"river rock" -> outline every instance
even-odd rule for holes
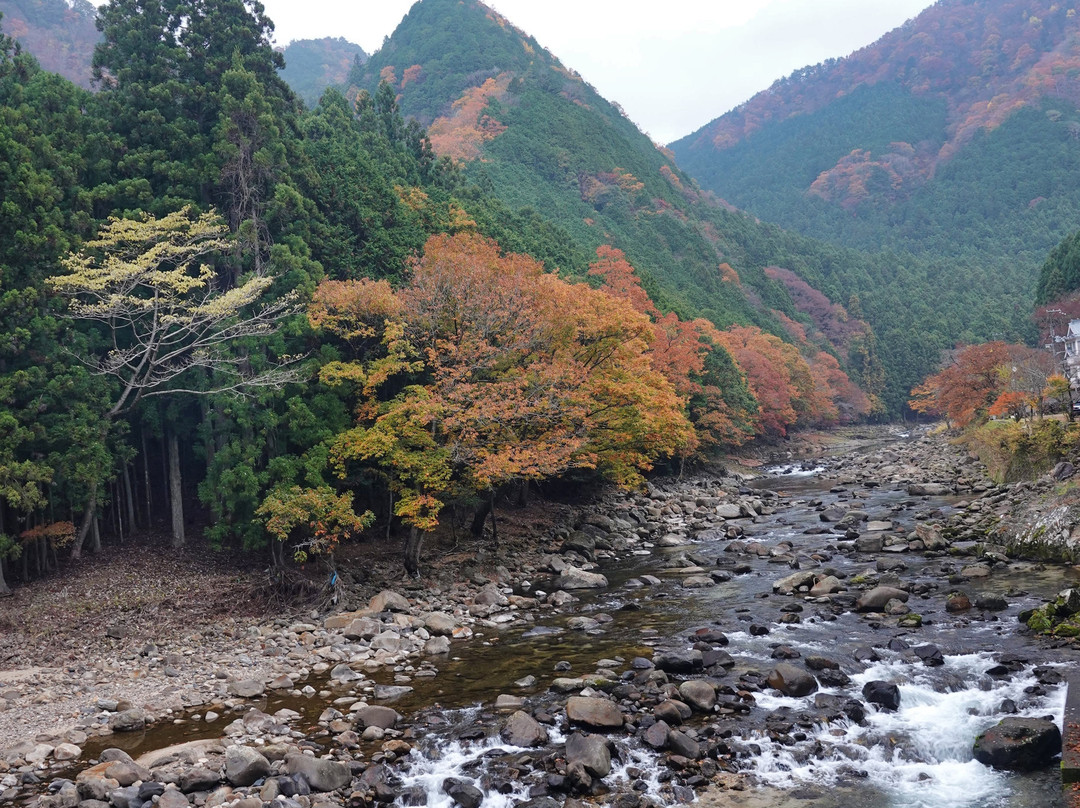
[[[911,496],[942,496],[950,494],[951,490],[948,486],[938,483],[919,483],[915,484],[910,484],[907,488],[907,493]]]
[[[1008,603],[1004,597],[996,595],[987,595],[977,598],[975,604],[977,608],[984,611],[1002,611],[1008,609]]]
[[[382,631],[382,625],[380,621],[370,617],[360,617],[351,620],[343,630],[343,634],[347,640],[369,640],[374,637]]]
[[[738,503],[726,503],[716,506],[716,515],[726,520],[740,519],[743,515],[742,509]]]
[[[602,574],[589,572],[573,566],[569,566],[559,575],[554,584],[555,588],[566,590],[604,588],[608,587],[608,579]]]
[[[185,795],[175,788],[171,787],[165,789],[159,797],[156,804],[157,808],[186,808],[190,803]]]
[[[778,663],[769,675],[767,682],[769,686],[791,697],[802,697],[817,691],[818,684],[814,676],[801,668],[787,663]]]
[[[773,591],[779,594],[789,595],[794,593],[801,587],[809,588],[814,585],[815,574],[810,571],[799,571],[773,583]]]
[[[522,710],[518,710],[510,716],[501,732],[502,739],[513,746],[522,747],[542,746],[548,742],[549,737],[546,729],[530,715]]]
[[[906,603],[909,597],[909,593],[903,590],[887,586],[878,586],[862,594],[856,601],[856,610],[861,612],[872,611],[882,611],[890,600],[895,599]]]
[[[668,673],[681,674],[689,674],[701,671],[703,667],[702,651],[694,649],[688,650],[674,650],[661,652],[654,656],[652,661],[655,667]]]
[[[345,663],[341,663],[333,668],[330,673],[331,679],[346,683],[356,681],[364,678],[361,674],[355,671]]]
[[[581,765],[590,776],[601,778],[607,776],[611,770],[611,758],[606,739],[602,736],[593,734],[586,735],[576,731],[566,740],[566,760],[568,766],[575,764]]]
[[[479,808],[484,799],[484,793],[478,788],[470,783],[464,782],[454,778],[447,778],[442,785],[443,791],[452,799],[454,803],[462,808]]]
[[[868,702],[876,704],[887,710],[894,711],[899,708],[901,696],[898,686],[890,682],[875,680],[865,684],[862,690],[863,697]]]
[[[856,538],[856,551],[864,553],[878,553],[882,552],[884,544],[884,538],[880,535],[863,535]]]
[[[424,627],[432,634],[438,636],[452,636],[453,631],[457,624],[456,620],[450,615],[443,612],[433,612],[426,615],[424,619]]]
[[[354,712],[357,725],[363,728],[372,727],[377,727],[381,729],[388,729],[394,727],[401,718],[400,714],[392,708],[380,705],[364,706]]]
[[[679,693],[683,700],[693,708],[700,712],[710,713],[716,703],[716,688],[711,684],[702,680],[686,680],[679,685]]]
[[[289,775],[301,775],[313,790],[324,792],[333,791],[348,785],[351,779],[351,773],[349,768],[346,764],[336,761],[323,759],[301,754],[290,754],[286,759],[286,770]]]
[[[116,714],[110,717],[108,724],[109,728],[115,732],[120,732],[137,731],[145,728],[147,719],[145,711],[140,708],[133,707]]]
[[[391,612],[410,612],[410,605],[407,599],[398,593],[391,590],[384,590],[370,599],[368,608],[372,613]]]
[[[991,571],[989,566],[985,564],[974,564],[963,567],[959,572],[960,578],[970,579],[985,578],[991,576]]]
[[[667,749],[676,755],[680,755],[691,760],[695,760],[700,757],[701,753],[699,743],[684,732],[672,728],[668,734],[667,743]]]
[[[927,644],[912,648],[912,652],[922,660],[924,664],[930,667],[942,666],[945,662],[942,652],[935,644]]]
[[[212,770],[204,766],[196,766],[182,771],[177,779],[177,785],[185,794],[213,789],[220,781],[220,775],[218,771]]]
[[[968,595],[962,592],[952,592],[946,596],[945,608],[947,612],[954,613],[970,610],[971,606],[971,602]]]
[[[435,636],[426,641],[424,648],[424,655],[436,656],[449,654],[451,649],[450,642],[450,638],[446,636]]]
[[[975,759],[996,769],[1016,771],[1031,771],[1049,765],[1062,750],[1062,739],[1059,729],[1054,722],[1038,718],[1028,718],[1008,717],[979,737],[975,742],[973,749]]]
[[[262,696],[265,690],[264,684],[261,680],[249,679],[243,680],[234,680],[228,684],[228,691],[230,695],[242,698],[256,698]]]
[[[671,729],[670,725],[666,722],[662,720],[657,720],[644,731],[642,738],[647,745],[655,749],[662,749],[666,746],[669,733]]]
[[[270,763],[267,758],[255,749],[240,745],[227,747],[225,757],[225,778],[232,786],[243,787],[252,785],[255,781],[265,777],[270,773]]]
[[[562,545],[561,552],[565,553],[570,552],[575,552],[590,561],[595,560],[596,539],[583,531],[574,531],[565,538]]]
[[[53,758],[57,761],[66,761],[78,759],[82,753],[82,749],[78,746],[74,744],[65,742],[57,745],[53,751]]]
[[[581,724],[594,729],[617,729],[622,727],[625,722],[621,711],[617,704],[606,699],[581,696],[575,696],[568,699],[566,706],[567,719],[574,724]]]
[[[810,588],[809,595],[812,597],[822,597],[842,591],[845,588],[837,577],[830,575],[826,575],[819,580]]]

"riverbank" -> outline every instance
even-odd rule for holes
[[[263,621],[253,615],[205,612],[206,624],[183,623],[183,611],[158,603],[158,614],[180,615],[175,635],[164,617],[149,638],[141,623],[126,626],[127,636],[53,640],[44,646],[59,664],[34,666],[5,692],[8,739],[40,714],[76,723],[68,732],[27,738],[5,757],[10,767],[43,774],[57,757],[72,753],[63,743],[99,748],[83,736],[131,722],[192,723],[291,696],[325,702],[330,712],[317,711],[317,736],[349,772],[351,794],[377,795],[375,786],[361,790],[363,774],[402,755],[430,713],[373,719],[370,712],[408,689],[446,676],[456,649],[496,642],[511,632],[579,632],[582,639],[613,634],[625,619],[585,595],[606,590],[600,577],[639,553],[662,562],[655,573],[611,584],[622,606],[648,609],[675,595],[706,603],[749,577],[773,570],[751,602],[760,602],[746,627],[735,613],[685,640],[647,632],[626,645],[651,648],[651,657],[599,659],[588,669],[534,684],[502,701],[486,718],[505,739],[512,712],[517,741],[578,726],[586,739],[616,730],[607,752],[626,765],[618,738],[627,733],[662,755],[661,781],[630,775],[626,788],[664,789],[665,799],[687,797],[696,787],[740,788],[745,764],[731,738],[745,732],[778,732],[759,707],[788,686],[727,653],[728,634],[746,632],[746,652],[770,658],[769,634],[855,618],[855,625],[919,635],[920,623],[944,622],[952,587],[975,586],[963,624],[993,627],[998,603],[976,605],[983,580],[1025,574],[1007,561],[974,558],[975,545],[943,536],[951,520],[964,520],[969,504],[996,492],[969,456],[933,441],[898,440],[894,429],[889,436],[869,434],[855,440],[889,441],[893,448],[814,459],[815,477],[831,481],[834,492],[829,502],[747,487],[741,475],[656,482],[645,495],[611,495],[534,523],[537,515],[514,514],[533,535],[531,556],[510,540],[501,555],[445,553],[447,563],[419,584],[392,579],[393,590],[368,603],[364,589],[380,589],[388,580],[375,575],[348,593],[349,611],[328,615],[286,615]],[[531,763],[505,779],[529,781],[540,796],[593,793],[609,775],[566,770],[569,745],[549,760],[544,740]],[[282,719],[220,726],[233,745],[282,746],[281,757],[267,756],[278,776],[292,776],[288,755],[302,753],[307,733]],[[809,667],[815,686],[866,674],[867,664],[845,661],[850,648],[823,668]],[[775,528],[797,501],[815,524],[778,540]],[[886,585],[903,592],[866,611],[858,608],[857,599]],[[826,723],[844,713],[841,703],[817,705]],[[207,603],[228,590],[227,582],[207,580]],[[235,798],[243,796],[219,764],[218,781]],[[882,489],[900,489],[907,498],[875,500]],[[871,568],[836,569],[845,556]],[[922,497],[953,495],[947,507]],[[725,551],[719,558],[704,549],[716,545]],[[578,709],[607,712],[606,720]],[[22,659],[34,661],[29,641]],[[796,487],[797,473],[780,482]]]

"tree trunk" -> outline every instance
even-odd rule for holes
[[[101,541],[100,523],[96,513],[92,519],[91,534],[91,551],[95,554],[99,554],[102,548]]]
[[[91,492],[83,516],[78,533],[72,546],[71,559],[75,560],[81,558],[82,547],[91,526],[96,508],[97,486],[96,482],[91,484]]]
[[[475,511],[470,530],[472,535],[477,538],[481,538],[486,520],[493,507],[493,498],[481,504]]]
[[[491,528],[492,526],[492,536],[493,546],[497,551],[499,542],[498,539],[495,502],[496,493],[494,488],[491,488],[489,493]]]
[[[183,502],[182,497],[182,483],[178,439],[175,432],[170,432],[168,439],[168,455],[170,500],[172,519],[172,548],[178,548],[184,546],[185,542]]]
[[[141,433],[143,464],[144,487],[146,511],[146,525],[148,530],[152,529],[153,525],[151,476],[149,470],[149,459],[145,429],[141,429]]]
[[[405,543],[404,554],[404,565],[407,573],[414,578],[419,576],[419,562],[421,550],[424,538],[424,533],[414,526],[410,526],[408,536]]]
[[[136,527],[136,513],[134,501],[134,488],[132,484],[129,464],[125,463],[123,469],[123,483],[125,503],[127,514],[129,536],[134,534]]]
[[[5,560],[0,558],[0,596],[11,595],[11,590],[5,579],[4,572]]]

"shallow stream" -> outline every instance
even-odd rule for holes
[[[907,567],[896,574],[906,583],[933,582],[941,588],[907,604],[925,619],[922,628],[906,631],[852,612],[836,615],[825,607],[772,593],[772,584],[792,571],[774,558],[730,552],[727,537],[704,535],[688,547],[656,548],[603,566],[611,587],[588,595],[562,613],[539,612],[534,623],[493,630],[452,645],[452,657],[433,660],[439,675],[425,678],[407,669],[387,673],[381,681],[407,681],[414,690],[392,704],[407,717],[421,711],[427,719],[416,724],[412,762],[401,791],[410,793],[409,805],[451,806],[439,786],[448,775],[490,786],[483,772],[487,761],[504,760],[518,753],[492,737],[462,741],[463,728],[495,726],[492,702],[502,693],[526,696],[531,709],[558,702],[547,688],[554,676],[581,676],[605,665],[624,672],[634,657],[651,657],[654,646],[688,648],[690,631],[708,625],[726,633],[735,666],[722,681],[734,685],[747,672],[769,673],[776,645],[835,660],[852,680],[848,686],[818,691],[859,698],[865,681],[888,680],[900,685],[901,705],[895,713],[870,710],[865,723],[800,724],[799,713],[813,704],[814,697],[788,699],[766,688],[755,694],[754,713],[787,710],[797,727],[788,746],[773,741],[760,729],[761,721],[733,720],[738,767],[752,776],[750,789],[701,793],[701,805],[893,808],[1053,808],[1064,805],[1057,769],[1029,775],[1001,774],[972,760],[973,739],[1003,717],[1002,706],[1012,702],[1020,715],[1063,717],[1064,685],[1038,685],[1032,670],[1039,664],[1061,664],[1015,633],[1017,614],[1070,585],[1066,570],[1013,562],[1008,570],[959,586],[971,596],[1004,595],[1010,605],[1005,612],[948,614],[943,607],[948,575],[971,559],[927,558],[911,552],[898,556]],[[812,532],[822,527],[818,509],[839,500],[867,511],[871,520],[891,519],[895,531],[912,531],[916,517],[936,508],[947,516],[956,499],[921,500],[887,488],[857,486],[840,490],[806,470],[792,466],[755,484],[781,493],[775,513],[746,524],[744,539],[771,547],[788,540],[805,565],[817,562],[849,578],[873,570],[877,556],[836,551],[836,537]],[[189,722],[154,727],[138,737],[112,736],[85,750],[92,757],[104,746],[123,746],[134,754],[215,733],[215,724]],[[710,568],[746,565],[728,581],[709,588],[684,588],[686,553],[712,560]],[[636,749],[609,781],[637,782],[640,790],[657,793],[655,752]],[[309,727],[327,705],[323,699],[283,697],[257,706],[269,713],[284,706],[302,713]],[[941,647],[945,664],[930,668],[903,649],[931,643]],[[994,675],[995,655],[1007,652],[1030,661],[1010,677]],[[483,806],[501,808],[528,799],[524,790],[503,787],[506,793],[489,792]],[[582,615],[601,619],[600,629],[587,633],[565,629],[568,618]],[[782,607],[803,604],[799,623],[781,624]],[[878,661],[857,662],[855,648],[875,648]],[[639,586],[645,573],[659,577],[661,585]],[[514,685],[529,674],[538,680],[532,689]],[[555,726],[555,739],[567,728]]]

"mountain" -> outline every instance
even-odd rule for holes
[[[1046,0],[941,0],[914,19],[850,56],[799,70],[692,134],[670,145],[681,165],[705,187],[758,216],[813,236],[864,249],[892,248],[937,257],[945,256],[1006,273],[1013,288],[1029,296],[1033,269],[1080,217],[1080,18],[1071,6]]]
[[[583,272],[596,247],[607,243],[623,250],[645,278],[649,291],[671,309],[707,315],[719,324],[752,323],[775,330],[783,330],[767,306],[753,304],[741,285],[727,281],[718,269],[727,251],[722,234],[709,218],[728,213],[717,206],[704,204],[687,176],[629,120],[617,106],[600,97],[586,81],[499,14],[476,0],[424,0],[415,4],[385,45],[349,77],[352,85],[373,94],[384,80],[394,87],[402,113],[425,125],[436,153],[459,161],[469,176],[478,179],[512,207],[529,207],[553,219],[588,249],[579,265],[562,269]],[[768,279],[760,267],[747,267],[739,278],[773,306],[795,311],[782,286]]]
[[[91,63],[94,47],[101,37],[95,26],[96,7],[87,0],[0,0],[0,13],[4,32],[19,41],[23,48],[33,54],[44,69],[62,75],[82,87],[90,87]]]
[[[361,47],[340,37],[327,37],[319,39],[294,40],[285,48],[283,54],[287,65],[281,75],[289,85],[309,106],[313,106],[327,87],[343,85],[355,64],[362,64],[369,57]]]
[[[839,320],[865,318],[874,329],[886,374],[883,400],[894,415],[903,411],[910,389],[935,368],[942,351],[959,342],[996,334],[1013,339],[1026,327],[1025,292],[992,277],[976,287],[950,281],[958,277],[955,259],[861,252],[816,241],[764,224],[703,191],[675,162],[673,153],[655,145],[613,104],[511,22],[476,0],[426,0],[416,3],[382,49],[351,73],[352,92],[376,93],[381,81],[390,84],[402,111],[427,127],[436,152],[459,162],[465,174],[512,206],[537,209],[591,250],[608,243],[626,252],[660,306],[687,316],[705,316],[721,327],[748,322],[797,343],[800,326],[821,338],[831,330],[813,316],[837,306]],[[830,347],[855,378],[867,383],[858,358],[842,343]],[[561,270],[582,272],[580,263]]]

